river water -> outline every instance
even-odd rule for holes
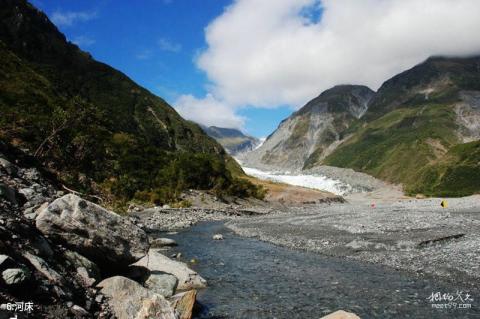
[[[455,294],[459,287],[440,281],[386,268],[376,265],[323,256],[319,254],[287,249],[254,239],[239,237],[229,230],[220,222],[210,222],[199,224],[169,237],[175,239],[179,245],[174,251],[182,252],[184,262],[194,258],[198,262],[189,265],[201,274],[208,282],[209,288],[199,291],[198,300],[202,306],[196,318],[218,319],[223,318],[282,318],[286,319],[303,318],[319,318],[338,309],[342,309],[356,313],[363,319],[368,318],[480,318],[480,312],[478,308],[478,293],[469,291],[474,300],[471,304],[472,309],[455,309],[445,310],[433,309],[428,297],[435,292]],[[212,235],[220,232],[226,238],[222,241],[213,241]]]

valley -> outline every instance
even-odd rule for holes
[[[123,46],[135,41],[126,58],[107,48],[118,68],[108,65],[101,50],[92,55],[70,33],[74,21],[84,23],[101,17],[96,11],[62,15],[56,11],[48,15],[27,0],[2,0],[0,18],[0,318],[182,319],[259,318],[385,319],[479,318],[480,309],[480,54],[432,56],[389,78],[372,89],[355,79],[327,87],[312,75],[302,90],[281,90],[288,82],[292,87],[306,79],[295,72],[269,83],[275,94],[267,100],[245,88],[243,94],[225,95],[210,74],[197,74],[208,66],[222,67],[226,61],[202,59],[201,45],[194,41],[181,44],[157,37],[155,50],[136,44],[148,36],[136,17],[133,40],[117,39]],[[264,56],[261,62],[247,68],[250,84],[269,75],[271,56]],[[207,33],[217,25],[193,27],[199,21],[189,18],[191,33]],[[303,13],[295,25],[313,31],[315,24]],[[316,97],[298,98],[313,87],[323,88]],[[163,0],[159,15],[180,4]],[[227,82],[230,90],[241,86],[236,76]],[[182,91],[186,88],[206,94],[204,99]],[[184,74],[186,60],[197,69],[191,74]],[[223,8],[228,16],[241,0]],[[257,127],[250,126],[248,115],[258,117]],[[268,117],[275,108],[289,113]],[[204,41],[220,41],[218,31]],[[190,81],[206,81],[195,89]],[[273,122],[279,126],[265,137]],[[17,304],[32,305],[27,312]],[[290,61],[282,61],[282,67],[289,68]],[[231,44],[233,52],[241,42]]]

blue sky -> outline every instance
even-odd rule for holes
[[[141,2],[121,0],[83,1],[31,0],[35,6],[45,12],[70,41],[75,42],[84,50],[90,52],[96,60],[104,62],[125,73],[135,81],[166,100],[173,105],[178,97],[184,94],[191,94],[195,96],[205,96],[208,80],[205,73],[197,68],[195,60],[199,53],[206,48],[204,29],[214,18],[222,14],[224,8],[230,4],[231,0],[142,0]],[[274,130],[280,121],[292,112],[292,108],[284,107],[274,110],[259,109],[250,107],[242,109],[239,114],[246,119],[244,128],[248,133],[259,137],[268,135]]]
[[[31,0],[35,5],[45,12],[67,37],[96,58],[124,72],[135,81],[168,101],[184,117],[206,125],[241,128],[249,134],[259,137],[268,136],[283,119],[323,91],[339,84],[363,84],[376,91],[384,81],[434,55],[464,56],[480,54],[480,38],[477,33],[480,28],[480,1],[476,0],[253,0],[144,0],[140,1],[120,0]]]

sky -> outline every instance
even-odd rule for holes
[[[32,0],[33,4],[44,12],[70,40],[97,59],[125,73],[136,82],[167,101],[185,118],[207,125],[239,128],[251,135],[261,137],[269,135],[283,119],[328,88],[340,84],[364,84],[376,91],[384,81],[433,55],[466,56],[480,53],[480,18],[480,1],[476,0],[145,0],[139,1],[117,0]]]

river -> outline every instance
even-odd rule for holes
[[[354,312],[362,318],[430,318],[480,318],[477,300],[471,309],[432,309],[432,303],[427,299],[433,292],[450,292],[451,288],[447,283],[428,277],[420,277],[410,273],[395,270],[372,264],[338,258],[328,257],[318,254],[284,248],[250,238],[239,237],[225,227],[222,222],[204,222],[169,237],[175,239],[179,245],[175,250],[182,253],[184,262],[194,258],[198,262],[189,265],[197,271],[208,281],[209,287],[198,292],[198,301],[202,306],[196,317],[200,319],[241,318],[275,318],[279,319],[310,318],[319,318],[338,309],[342,309]],[[226,238],[222,241],[212,241],[212,235],[220,232]]]

